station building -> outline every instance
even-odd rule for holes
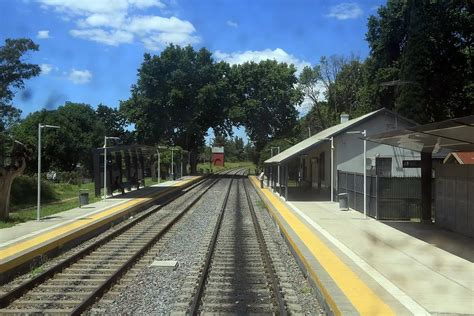
[[[338,185],[338,172],[360,173],[364,166],[364,143],[362,134],[365,130],[367,136],[400,128],[415,126],[416,123],[384,108],[350,120],[347,114],[341,114],[341,123],[324,130],[306,139],[264,162],[266,167],[268,178],[274,182],[277,187],[287,189],[290,179],[295,180],[298,187],[315,189],[329,197],[331,182],[335,193]],[[366,167],[368,175],[380,175],[396,177],[413,176],[420,176],[420,171],[415,168],[403,168],[403,161],[420,160],[420,153],[413,151],[388,145],[366,142]]]

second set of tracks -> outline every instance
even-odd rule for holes
[[[203,180],[185,190],[177,197],[170,198],[162,203],[155,205],[140,213],[132,220],[79,251],[53,265],[45,271],[33,278],[16,285],[8,292],[0,296],[0,315],[17,314],[66,314],[78,315],[91,310],[92,306],[121,280],[132,269],[140,269],[147,264],[140,261],[159,240],[181,219],[214,186],[225,192],[222,196],[222,203],[215,217],[215,222],[208,223],[212,233],[202,241],[205,254],[199,274],[186,277],[194,280],[192,289],[183,292],[190,294],[175,312],[195,315],[205,313],[235,313],[240,314],[257,313],[286,315],[288,311],[280,281],[267,246],[268,240],[265,236],[254,208],[249,188],[249,181],[244,174],[245,170],[240,169]]]
[[[177,197],[172,197],[160,204],[154,205],[141,213],[128,223],[112,233],[100,238],[92,244],[61,261],[35,277],[15,286],[0,297],[0,314],[67,314],[78,315],[87,310],[115,284],[161,237],[189,210],[204,196],[207,191],[219,181],[220,176],[201,181],[185,190]]]

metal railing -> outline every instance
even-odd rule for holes
[[[384,177],[373,175],[367,175],[367,214],[377,219],[406,220],[421,218],[421,178],[417,177]],[[350,207],[358,211],[363,212],[363,201],[364,197],[363,190],[363,174],[338,171],[338,193],[348,193],[349,208]]]

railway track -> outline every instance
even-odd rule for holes
[[[160,205],[155,205],[138,215],[134,220],[115,232],[97,241],[91,245],[47,270],[36,277],[21,284],[0,297],[0,314],[67,314],[78,315],[85,311],[110,289],[157,241],[161,239],[172,226],[205,195],[205,193],[219,181],[220,177],[202,181],[185,190],[180,196],[171,198]]]
[[[175,313],[183,312],[194,315],[205,313],[223,313],[242,314],[257,313],[285,315],[288,313],[285,301],[266,243],[247,188],[247,178],[239,177],[232,180],[228,187],[213,233],[208,245],[203,265],[196,277],[195,286],[191,289],[184,289],[184,292],[192,293],[188,303],[182,301],[175,304]]]

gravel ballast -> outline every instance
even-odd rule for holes
[[[183,285],[187,276],[191,275],[201,266],[203,261],[202,246],[202,242],[212,229],[216,221],[218,211],[221,206],[230,179],[223,179],[215,186],[209,190],[206,194],[181,221],[178,228],[169,235],[154,260],[178,260],[178,267],[174,269],[162,269],[154,267],[146,267],[130,282],[123,289],[119,295],[115,296],[114,300],[106,304],[101,304],[102,311],[108,314],[169,314],[172,310],[177,298],[182,294]],[[271,256],[279,256],[278,261],[282,263],[284,271],[292,285],[292,295],[296,296],[297,302],[302,308],[300,312],[307,315],[320,315],[324,313],[311,286],[300,269],[291,252],[280,234],[278,229],[252,186],[248,182],[248,188],[262,229],[265,233],[265,239],[268,247],[274,247]]]

